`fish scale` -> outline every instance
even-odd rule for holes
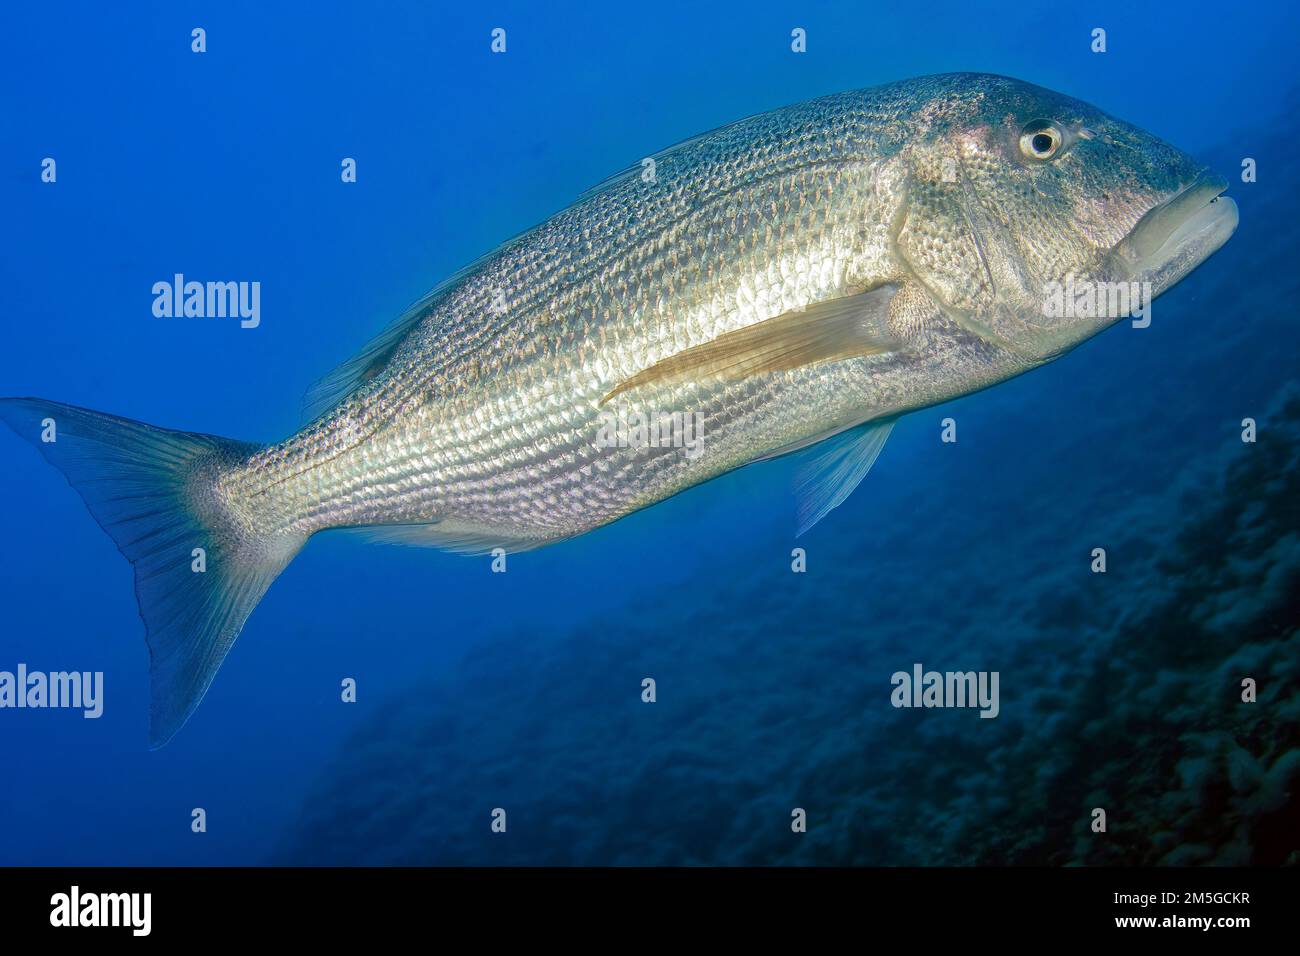
[[[823,106],[806,104],[720,130],[658,162],[658,184],[631,175],[535,230],[467,276],[428,311],[383,376],[311,430],[310,440],[291,438],[230,478],[233,498],[286,470],[297,473],[271,496],[273,512],[297,532],[341,525],[458,520],[490,526],[509,540],[561,537],[579,533],[708,476],[737,467],[744,459],[706,454],[707,461],[691,462],[663,450],[595,449],[598,398],[616,381],[663,357],[759,319],[844,292],[851,263],[866,258],[856,224],[861,217],[889,218],[857,199],[876,174],[877,152],[839,150],[843,158],[831,164],[803,133],[815,116],[836,113],[845,97],[833,97]],[[703,413],[711,449],[732,425],[731,409],[760,399],[747,386],[649,390],[637,397],[639,407]],[[793,441],[826,428],[829,418],[793,406],[774,413],[802,423],[778,434]],[[756,236],[735,227],[736,210],[763,211],[781,227]],[[569,491],[567,503],[542,515],[528,507],[528,495]],[[761,386],[761,403],[779,402],[801,372]],[[353,446],[359,405],[364,421],[382,421],[378,434]],[[510,308],[500,317],[489,308],[496,289],[505,289]],[[484,343],[484,351],[447,355],[451,342]],[[619,212],[634,205],[639,210],[632,230],[623,226]],[[581,469],[599,457],[610,466],[587,479]],[[714,268],[742,244],[748,247],[724,272]],[[678,184],[698,177],[711,183],[708,194]],[[753,441],[724,443],[737,454],[753,453]],[[403,402],[418,393],[429,396],[415,409],[400,410]],[[852,277],[859,286],[886,278],[883,272]],[[440,399],[442,382],[459,382],[451,399]],[[598,257],[590,249],[609,243],[612,253]],[[578,274],[587,279],[560,283],[555,277]],[[766,267],[781,263],[775,281]]]

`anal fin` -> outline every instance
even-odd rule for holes
[[[558,539],[527,538],[503,534],[482,527],[457,524],[453,522],[430,522],[426,523],[356,526],[346,529],[361,534],[369,540],[378,543],[434,548],[469,555],[491,554],[498,547],[511,554],[535,549]]]

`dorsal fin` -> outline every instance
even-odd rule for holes
[[[360,352],[311,385],[304,396],[303,411],[304,423],[314,420],[338,405],[382,369],[409,333],[429,315],[441,300],[472,273],[483,268],[486,264],[526,241],[545,224],[538,224],[524,231],[470,262],[447,277],[407,308],[398,318],[364,346]]]
[[[720,126],[710,131],[692,136],[637,161],[614,173],[579,195],[574,204],[581,203],[610,190],[632,178],[641,178],[646,172],[647,160],[654,161],[657,179],[659,174],[657,167],[667,162],[699,142],[720,132],[740,125],[762,114],[756,114]]]
[[[426,296],[406,310],[402,315],[363,347],[359,353],[312,384],[303,397],[303,423],[312,421],[335,407],[382,370],[407,334],[426,314],[430,296]]]
[[[303,400],[303,421],[312,421],[334,408],[381,370],[413,328],[425,317],[438,299],[472,272],[480,268],[488,261],[524,241],[538,231],[544,223],[529,228],[465,266],[441,282],[407,309],[403,314],[368,343],[359,353],[318,380],[308,388]],[[580,194],[572,205],[577,205],[609,191],[644,172],[644,160],[638,160]],[[751,116],[686,139],[649,157],[659,165],[709,136],[755,118]]]
[[[312,384],[303,397],[303,423],[312,421],[334,408],[381,371],[409,333],[429,315],[440,299],[473,272],[490,260],[524,241],[540,227],[534,226],[472,261],[449,276],[412,304],[393,322],[365,345],[360,352]]]

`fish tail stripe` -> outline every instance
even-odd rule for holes
[[[98,522],[134,567],[136,596],[151,658],[150,746],[156,749],[171,739],[197,707],[252,610],[275,579],[306,541],[301,535],[253,535],[233,520],[212,490],[220,470],[244,461],[258,446],[208,435],[174,431],[64,404],[32,398],[0,399],[0,418],[60,469]]]

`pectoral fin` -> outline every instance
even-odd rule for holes
[[[816,363],[894,351],[900,346],[888,333],[888,305],[899,287],[889,284],[855,295],[833,299],[726,333],[713,340],[667,357],[622,382],[601,399],[602,406],[615,396],[634,387],[655,382],[700,380],[713,377],[735,380],[763,373],[788,370]]]

